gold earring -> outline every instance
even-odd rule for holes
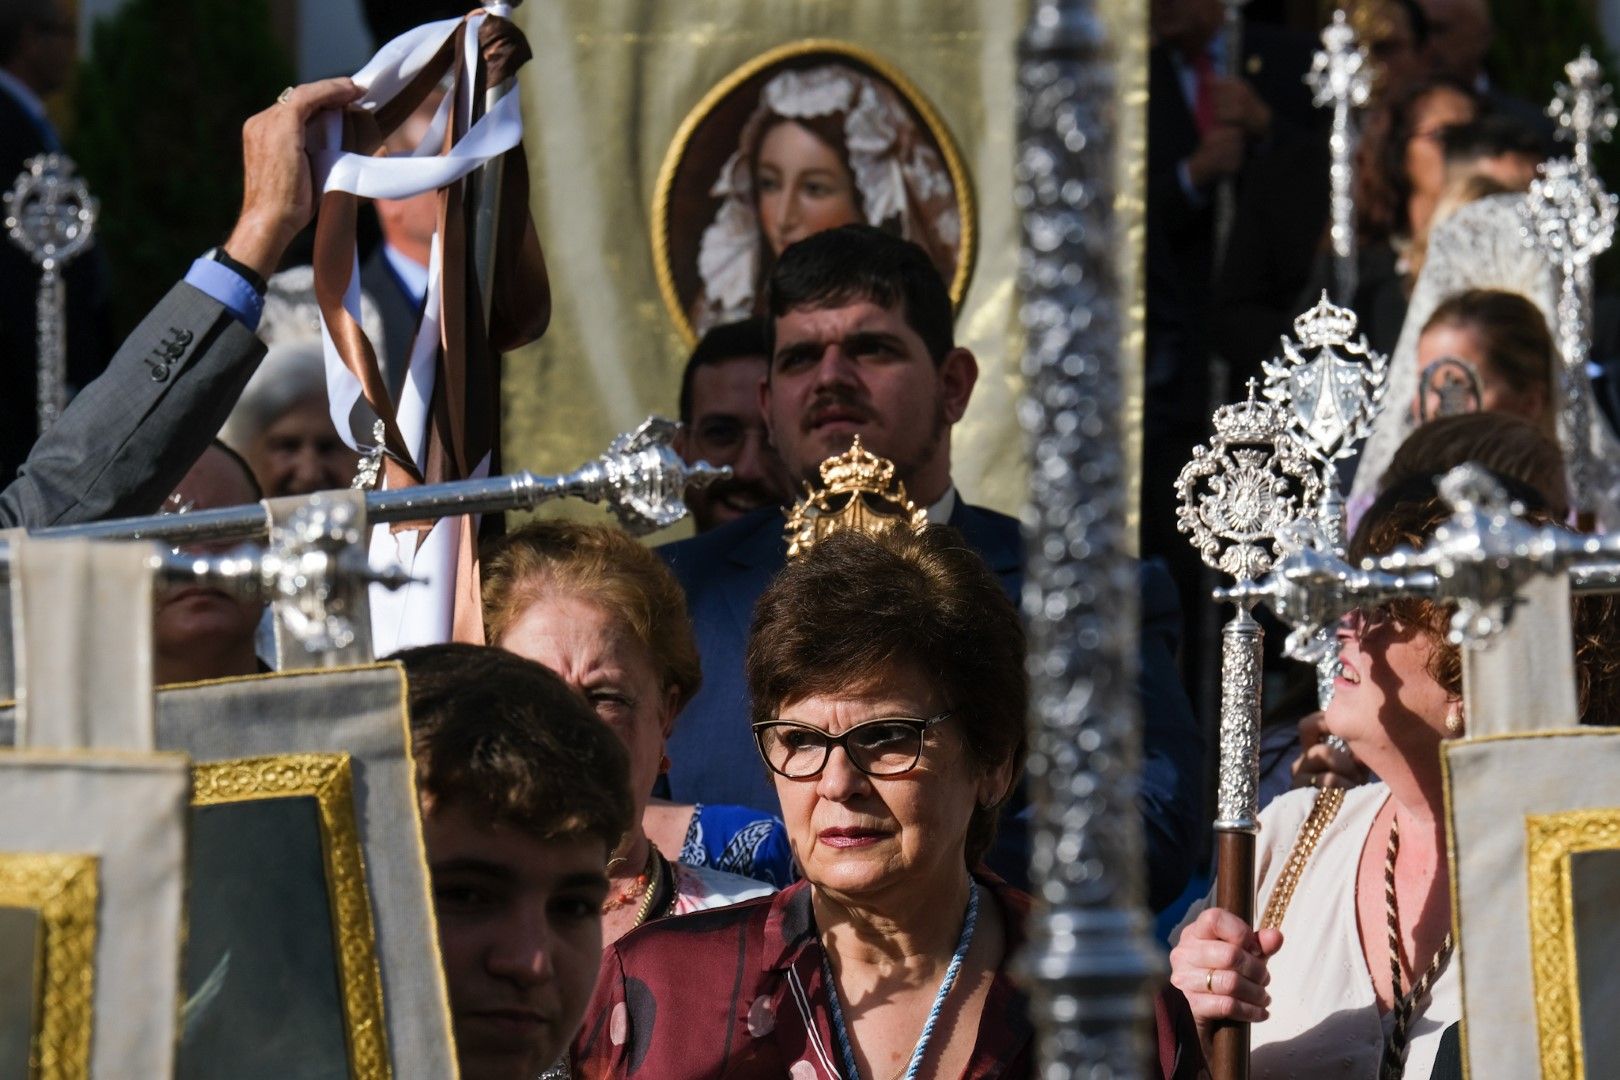
[[[1454,706],[1448,710],[1445,724],[1447,733],[1453,737],[1460,737],[1464,732],[1464,723],[1459,707]]]

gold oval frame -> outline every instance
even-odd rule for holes
[[[940,152],[954,187],[961,225],[956,268],[948,289],[954,311],[959,311],[972,276],[976,256],[977,208],[974,190],[957,145],[937,111],[918,87],[891,62],[865,48],[835,38],[803,39],[769,49],[736,68],[706,93],[680,123],[660,166],[651,207],[652,253],[660,294],[687,348],[696,344],[697,336],[689,315],[681,303],[671,265],[667,224],[670,199],[676,174],[694,133],[722,101],[764,70],[788,60],[819,53],[848,58],[887,81],[919,117]]]

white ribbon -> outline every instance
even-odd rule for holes
[[[312,119],[307,135],[317,191],[343,191],[367,198],[404,199],[452,184],[518,145],[523,135],[519,93],[508,93],[473,123],[472,78],[463,78],[458,96],[444,100],[421,141],[407,154],[373,157],[342,150],[342,114],[334,110]],[[409,646],[449,641],[453,614],[453,586],[457,564],[455,521],[441,520],[425,535],[374,529],[369,552],[374,565],[401,563],[428,583],[391,591],[373,585],[370,593],[374,644],[379,657]],[[431,245],[423,317],[411,348],[407,374],[396,405],[398,427],[415,464],[424,456],[439,339],[443,268],[441,238],[436,234]],[[352,79],[365,90],[358,107],[374,111],[393,99],[431,61],[464,20],[452,19],[422,25],[388,42]],[[363,449],[351,419],[363,395],[359,381],[343,362],[323,318],[322,331],[330,410],[336,431],[352,449]],[[460,62],[465,72],[475,72],[480,58],[479,30],[486,16],[511,17],[508,4],[491,4],[467,18]],[[355,252],[344,308],[360,325],[360,271]],[[462,118],[466,134],[446,151],[441,149],[454,108]],[[488,476],[488,456],[473,470],[472,477]]]

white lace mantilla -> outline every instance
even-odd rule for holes
[[[1428,255],[1413,290],[1391,365],[1382,407],[1361,456],[1349,502],[1351,524],[1376,496],[1378,482],[1401,444],[1416,426],[1410,409],[1418,388],[1417,344],[1423,328],[1442,301],[1469,289],[1494,289],[1520,294],[1531,300],[1543,313],[1555,342],[1559,338],[1558,303],[1559,278],[1556,268],[1523,238],[1525,195],[1505,194],[1484,198],[1460,208],[1436,228],[1430,239]],[[1562,411],[1562,363],[1554,367],[1546,401],[1559,413],[1559,440],[1567,455],[1578,440],[1588,443],[1595,466],[1598,523],[1605,529],[1620,527],[1620,446],[1595,400],[1590,403],[1588,432],[1569,431]],[[1590,383],[1585,371],[1573,373],[1581,393],[1592,396]]]

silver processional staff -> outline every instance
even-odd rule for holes
[[[1318,304],[1294,319],[1295,339],[1281,339],[1281,357],[1263,363],[1266,379],[1263,395],[1279,407],[1289,434],[1318,468],[1320,499],[1306,508],[1334,552],[1343,555],[1348,540],[1344,497],[1339,480],[1339,462],[1351,456],[1369,433],[1386,386],[1388,358],[1371,348],[1352,310],[1333,304],[1324,293]],[[1326,709],[1338,669],[1337,643],[1330,632],[1305,650],[1290,652],[1295,658],[1317,663],[1318,705]]]
[[[90,245],[100,207],[81,178],[75,175],[75,164],[65,154],[49,153],[30,158],[4,198],[6,210],[5,224],[10,238],[41,269],[36,308],[36,411],[38,432],[42,434],[57,419],[66,404],[66,292],[62,274],[64,266]]]
[[[1367,51],[1361,44],[1343,9],[1338,9],[1321,35],[1322,48],[1316,52],[1306,80],[1313,93],[1313,105],[1334,110],[1330,138],[1330,234],[1334,263],[1334,297],[1340,304],[1352,303],[1358,277],[1354,195],[1355,155],[1359,135],[1353,111],[1366,105],[1372,91],[1372,73]]]
[[[1319,500],[1320,481],[1315,467],[1289,432],[1285,410],[1257,396],[1256,382],[1250,379],[1248,400],[1218,409],[1213,417],[1214,433],[1208,445],[1198,447],[1176,481],[1179,525],[1207,565],[1236,579],[1240,591],[1270,570],[1277,533]],[[1217,861],[1216,904],[1248,922],[1253,923],[1255,839],[1258,831],[1258,748],[1262,715],[1263,629],[1250,613],[1254,602],[1241,593],[1233,617],[1222,629],[1218,781],[1216,821]],[[1210,1068],[1217,1080],[1242,1080],[1248,1076],[1249,1025],[1231,1022],[1218,1025],[1212,1037]]]

